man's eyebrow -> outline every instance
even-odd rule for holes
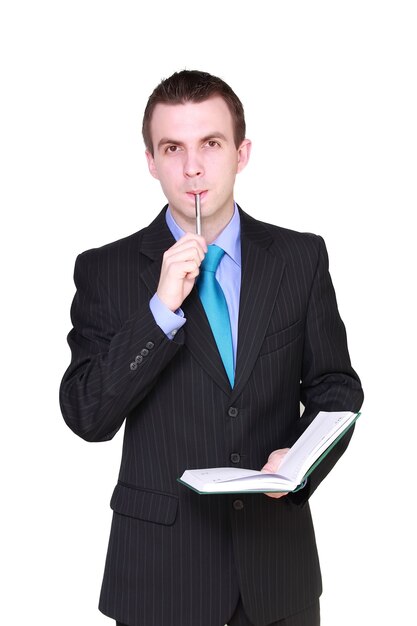
[[[226,137],[223,133],[219,132],[214,132],[202,138],[201,142],[205,142],[209,140],[216,139],[220,139],[227,142],[227,138]]]
[[[203,143],[210,140],[215,139],[220,139],[227,142],[227,137],[223,133],[215,131],[201,138],[200,141]],[[180,146],[184,145],[183,142],[173,139],[168,138],[170,137],[163,137],[158,143],[157,147],[158,149],[165,145],[171,144]]]
[[[179,145],[183,145],[182,142],[178,141],[174,139],[166,138],[162,138],[158,143],[157,147],[158,149],[163,146],[169,144]]]

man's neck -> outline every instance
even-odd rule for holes
[[[208,244],[209,244],[216,240],[219,235],[227,226],[230,222],[234,214],[234,202],[230,211],[222,215],[221,219],[215,216],[212,219],[202,216],[201,223],[202,235]],[[195,220],[187,220],[176,214],[176,212],[171,210],[172,216],[177,224],[185,232],[195,232],[196,225]]]
[[[210,244],[217,239],[220,234],[227,226],[230,222],[233,216],[233,211],[228,218],[226,222],[219,224],[211,224],[207,220],[207,222],[202,219],[202,234],[208,244]]]

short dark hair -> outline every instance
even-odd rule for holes
[[[163,80],[154,90],[148,100],[143,117],[142,132],[146,148],[153,156],[153,149],[150,128],[153,112],[157,104],[183,104],[187,102],[201,102],[215,96],[221,96],[227,105],[232,116],[234,127],[234,140],[237,149],[245,138],[246,128],[243,105],[230,86],[221,79],[206,72],[194,70],[182,70]]]

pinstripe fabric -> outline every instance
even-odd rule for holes
[[[318,599],[313,605],[293,615],[270,624],[268,626],[320,626],[320,605]],[[250,622],[247,618],[240,600],[239,600],[238,605],[232,617],[225,626],[257,626]],[[117,621],[116,626],[128,626]]]
[[[73,329],[68,336],[73,358],[61,384],[60,399],[64,419],[73,431],[88,441],[111,440],[126,418],[123,452],[118,482],[111,501],[114,512],[100,602],[101,611],[128,626],[223,626],[232,614],[240,592],[249,620],[262,626],[298,612],[315,602],[321,592],[320,572],[312,523],[307,500],[343,452],[350,436],[345,437],[314,472],[304,490],[277,501],[255,493],[245,496],[199,496],[176,482],[186,468],[235,465],[260,469],[272,450],[291,444],[320,410],[359,410],[363,398],[359,379],[350,365],[344,327],[339,315],[327,267],[327,256],[323,240],[315,235],[297,233],[257,222],[241,211],[242,245],[242,280],[235,385],[231,391],[202,306],[195,288],[182,306],[188,321],[171,342],[155,323],[148,304],[157,287],[163,252],[174,243],[162,212],[149,227],[129,237],[78,256],[75,270],[76,293],[72,308]],[[307,409],[299,419],[300,399]]]
[[[269,624],[268,626],[320,626],[320,604],[318,599],[314,604],[295,614]],[[252,623],[246,616],[241,600],[239,600],[238,605],[232,617],[226,626],[258,626]],[[118,623],[117,626],[125,626]]]

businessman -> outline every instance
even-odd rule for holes
[[[143,120],[143,134],[149,171],[160,183],[168,203],[150,225],[129,237],[79,255],[75,268],[76,293],[71,310],[73,327],[68,337],[73,359],[61,382],[60,405],[69,428],[88,441],[109,441],[125,421],[123,450],[119,478],[110,503],[114,511],[99,609],[122,626],[315,626],[319,624],[320,570],[308,500],[347,447],[352,430],[344,436],[296,494],[199,495],[176,481],[187,468],[231,466],[276,471],[287,450],[321,410],[359,410],[363,397],[360,382],[350,363],[344,326],[339,316],[324,242],[318,235],[300,233],[257,221],[234,203],[234,178],[248,163],[251,145],[246,136],[243,106],[231,88],[220,79],[200,71],[182,71],[161,82],[149,97]],[[202,236],[195,234],[195,194],[201,194]]]

